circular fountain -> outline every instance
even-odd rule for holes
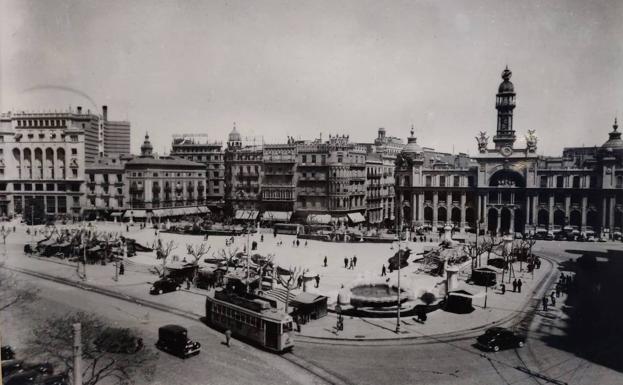
[[[371,283],[369,284],[361,284],[354,286],[350,289],[351,293],[350,298],[350,305],[356,308],[362,308],[366,307],[377,308],[396,306],[398,303],[398,290],[397,286],[393,286],[386,283]],[[408,300],[407,293],[404,289],[400,289],[401,294],[400,303],[404,303]]]

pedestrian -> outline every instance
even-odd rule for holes
[[[300,275],[297,280],[297,288],[301,288],[303,283],[303,277],[304,276]]]
[[[230,341],[232,333],[230,329],[227,329],[225,332],[226,344],[229,348],[230,346]]]
[[[314,287],[318,288],[319,287],[320,277],[318,273],[315,278],[316,286]]]
[[[260,239],[262,243],[264,240],[264,235],[262,234]]]
[[[504,283],[502,283],[501,286],[501,293],[502,295],[505,294],[506,288]]]
[[[544,295],[542,299],[543,310],[546,311],[548,310],[548,302],[547,295]]]
[[[293,240],[292,245],[292,247],[295,247],[296,246],[296,242],[297,241]]]
[[[344,257],[344,267],[347,268],[348,268],[348,258],[346,257]]]
[[[327,256],[325,256],[324,259],[324,267],[327,267]]]
[[[353,259],[351,258],[350,257],[349,267],[347,268],[352,269],[354,268],[353,262]]]
[[[295,323],[297,328],[297,332],[301,333],[301,320],[299,315],[295,315],[294,318]]]
[[[386,274],[386,268],[384,264],[382,266],[382,271],[381,276],[386,276],[387,272]]]
[[[187,277],[186,280],[186,289],[189,290],[190,290],[191,285],[191,281],[190,278]]]
[[[357,259],[356,254],[353,258],[353,267],[356,267],[357,261]]]
[[[513,288],[513,292],[516,292],[517,288],[517,280],[515,280],[517,279],[513,280],[512,284]]]
[[[521,293],[522,284],[522,280],[520,279],[518,279],[517,282],[517,288],[519,293]]]
[[[300,246],[300,242],[297,238],[296,243],[296,247],[299,247]]]
[[[550,299],[552,306],[555,306],[556,304],[555,293],[553,290],[550,295]]]
[[[561,289],[561,285],[559,282],[556,286],[555,290],[556,296],[556,298],[559,298],[560,297]]]
[[[124,275],[125,269],[123,262],[121,262],[119,268],[119,275]]]

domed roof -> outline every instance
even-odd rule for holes
[[[501,76],[503,80],[503,81],[500,85],[498,91],[498,93],[514,93],[514,86],[512,82],[510,82],[510,79],[512,75],[512,71],[511,71],[506,67]]]
[[[241,136],[239,132],[237,130],[235,124],[234,125],[233,129],[230,133],[228,139],[230,142],[237,141],[237,142],[241,141]]]
[[[417,143],[417,139],[414,135],[414,130],[412,126],[411,131],[411,135],[408,139],[408,141],[407,145],[403,148],[402,153],[405,154],[421,154],[422,152],[422,148]]]
[[[618,125],[616,117],[613,126],[613,131],[609,133],[609,139],[602,145],[602,149],[623,150],[623,141],[621,138],[621,132],[618,131]]]
[[[144,142],[141,146],[141,156],[146,157],[152,156],[153,151],[153,147],[150,142],[149,137],[150,136],[146,133],[145,137]]]

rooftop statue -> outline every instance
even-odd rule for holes
[[[532,153],[536,152],[537,146],[537,142],[538,138],[535,134],[535,130],[527,130],[528,134],[525,136],[526,140],[526,144],[528,152]]]
[[[479,136],[475,137],[477,141],[478,145],[478,149],[480,153],[485,153],[488,145],[488,140],[490,138],[486,135],[486,131],[481,131]]]

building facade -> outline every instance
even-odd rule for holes
[[[94,162],[86,166],[86,201],[84,209],[85,216],[92,219],[99,218],[107,218],[113,215],[120,214],[126,207],[127,200],[124,193],[125,181],[125,163],[132,158],[130,157],[117,156],[119,157],[100,157]]]
[[[504,69],[496,98],[497,124],[492,147],[485,131],[476,136],[478,153],[470,158],[465,155],[434,154],[420,147],[412,133],[407,145],[396,159],[396,199],[398,203],[397,213],[400,223],[409,226],[430,226],[434,228],[451,224],[462,231],[478,229],[498,234],[513,233],[546,233],[573,232],[586,234],[609,235],[620,234],[623,223],[623,144],[616,120],[608,139],[601,147],[566,148],[561,157],[537,156],[537,138],[533,129],[525,133],[525,146],[517,146],[513,115],[516,104],[516,96],[510,70]]]
[[[91,115],[83,114],[80,109],[75,111],[59,112],[31,112],[3,113],[0,117],[0,216],[10,216],[18,214],[32,215],[35,207],[44,211],[48,218],[79,215],[84,202],[85,140],[85,128],[90,127],[95,118]]]
[[[102,106],[102,142],[103,144],[102,155],[106,157],[117,157],[123,155],[127,155],[131,154],[131,145],[130,141],[131,135],[131,126],[129,121],[114,121],[108,120],[108,106]]]
[[[261,188],[262,194],[262,209],[264,210],[263,217],[264,221],[289,221],[295,209],[295,205],[297,198],[297,191],[296,187],[297,183],[296,173],[297,165],[297,148],[293,139],[289,139],[287,144],[274,144],[264,145],[262,158],[263,162],[264,177]]]
[[[225,155],[222,146],[222,142],[217,142],[201,141],[202,135],[181,135],[174,136],[170,155],[183,159],[205,164],[206,168],[206,197],[207,203],[212,209],[224,206],[225,182],[225,164],[224,159]]]

